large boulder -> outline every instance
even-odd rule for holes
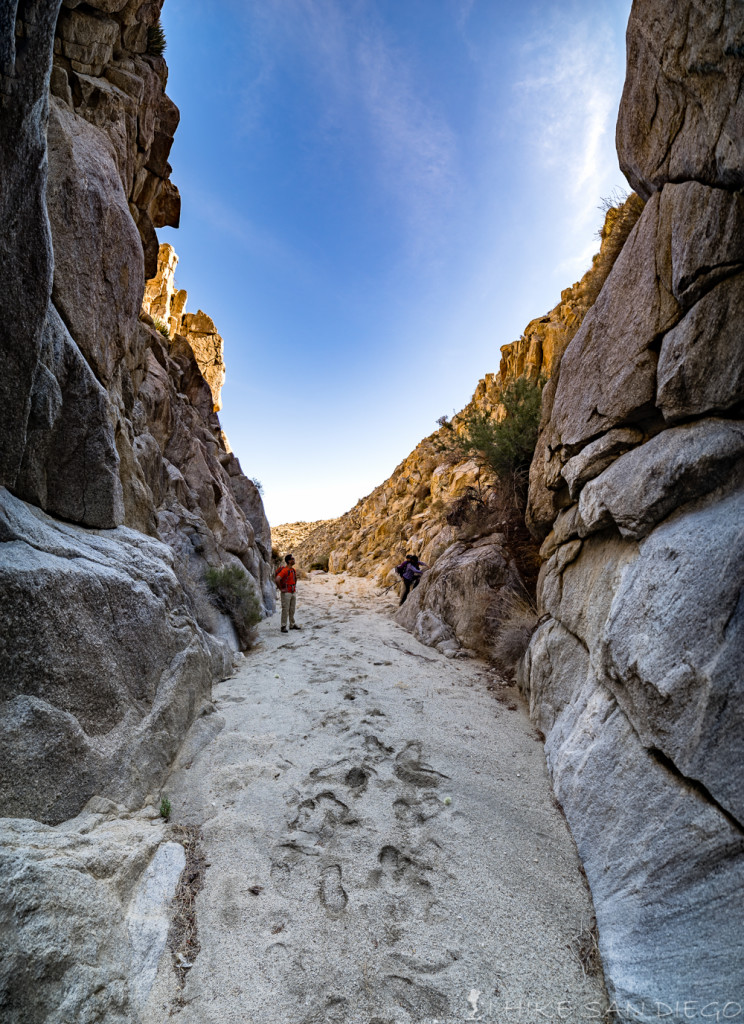
[[[707,1013],[735,1013],[741,989],[741,902],[738,896],[744,882],[744,853],[740,824],[714,802],[703,788],[680,776],[673,764],[642,741],[614,695],[595,674],[584,643],[554,619],[541,626],[532,643],[524,671],[529,676],[531,712],[536,725],[546,734],[546,754],[555,792],[567,816],[591,887],[599,932],[599,945],[614,1016],[623,1021],[683,1021],[707,1006]]]
[[[694,786],[698,786],[729,816],[744,823],[744,679],[741,672],[741,653],[744,636],[744,607],[739,596],[744,575],[744,544],[741,537],[744,518],[744,491],[739,489],[722,498],[714,497],[696,508],[685,509],[652,532],[615,592],[612,606],[598,645],[592,644],[602,676],[645,747],[664,756],[665,761]]]
[[[55,24],[62,0],[37,0],[29,11],[30,17],[24,22],[13,4],[6,4],[0,14],[0,136],[4,140],[0,152],[0,224],[0,322],[4,326],[0,335],[0,485],[13,486],[23,457],[31,391],[42,342],[42,335],[52,281],[53,257],[44,198],[47,178],[46,131],[48,108],[48,84],[51,67]]]
[[[76,814],[94,793],[135,806],[162,780],[188,727],[209,699],[212,679],[229,673],[233,659],[226,645],[202,632],[194,620],[173,570],[173,554],[168,546],[124,527],[105,532],[87,531],[54,520],[4,491],[0,491],[0,591],[5,623],[0,644],[0,748],[6,769],[0,782],[0,810],[4,815],[33,817],[44,822],[58,822]]]
[[[503,535],[495,534],[482,537],[470,543],[462,541],[452,544],[423,575],[420,585],[412,591],[396,615],[397,621],[410,630],[422,642],[452,657],[463,648],[487,653],[493,639],[494,620],[506,594],[518,591],[521,585],[518,571],[505,548]]]
[[[80,816],[55,828],[25,818],[0,820],[0,926],[3,936],[3,955],[0,959],[0,1011],[6,1024],[37,1024],[80,1020],[94,1024],[129,1024],[140,1021],[165,947],[172,914],[171,901],[186,860],[182,844],[168,840],[167,828],[152,805],[133,815],[103,798],[95,798]]]
[[[580,493],[578,510],[580,519],[579,534],[585,536],[609,525],[615,525],[623,536],[638,539],[642,538],[679,506],[711,491],[731,478],[737,467],[744,467],[744,422],[710,419],[683,425],[663,431],[644,444],[623,455],[595,479],[589,481]]]
[[[744,186],[744,76],[741,57],[744,47],[744,21],[739,0],[721,0],[715,3],[687,0],[671,4],[664,0],[634,0],[627,31],[627,73],[617,124],[617,145],[621,168],[634,189],[645,198],[668,181],[696,180],[708,185],[736,189]]]
[[[42,348],[31,391],[31,405],[21,469],[15,489],[19,496],[64,519],[98,528],[111,528],[123,523],[124,513],[119,454],[116,447],[108,395],[85,360],[54,306],[50,302],[42,340]]]
[[[68,109],[59,101],[53,98],[48,132],[49,142],[50,176],[47,199],[54,243],[55,265],[53,297],[56,307],[99,380],[106,386],[111,384],[118,364],[127,356],[135,366],[140,360],[135,346],[139,338],[136,328],[144,285],[144,262],[140,238],[132,218],[118,172],[115,153],[108,136]]]

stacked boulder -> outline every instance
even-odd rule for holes
[[[621,165],[633,187],[648,202],[595,304],[565,352],[544,394],[541,436],[531,470],[529,522],[544,546],[538,600],[545,619],[533,638],[521,675],[534,720],[546,736],[546,751],[555,789],[568,818],[593,892],[608,985],[624,1019],[682,1021],[692,1016],[733,1015],[744,988],[741,891],[744,884],[744,723],[742,712],[744,509],[744,22],[737,3],[673,5],[635,0],[628,29],[628,73],[616,132]]]

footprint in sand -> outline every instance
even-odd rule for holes
[[[340,912],[344,910],[348,902],[348,897],[342,885],[342,872],[340,866],[334,864],[324,869],[321,875],[320,884],[320,899],[325,908],[332,912]]]

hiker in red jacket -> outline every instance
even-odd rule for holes
[[[277,571],[275,579],[281,595],[281,631],[286,633],[288,620],[290,629],[302,629],[295,622],[296,594],[296,579],[295,560],[292,554],[288,554],[285,558],[286,565]]]

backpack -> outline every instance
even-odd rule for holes
[[[401,577],[403,577],[404,571],[409,562],[405,561],[399,565],[395,567],[395,572]]]

